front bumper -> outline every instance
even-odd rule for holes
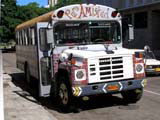
[[[140,79],[138,80],[129,80],[116,82],[114,81],[115,82],[103,83],[95,84],[91,85],[81,86],[72,87],[73,95],[77,97],[92,95],[101,94],[114,93],[118,93],[124,91],[131,90],[135,89],[142,88],[146,85],[146,80],[144,79]],[[112,89],[112,88],[116,88],[117,89]]]
[[[147,68],[146,71],[147,74],[159,74],[160,72],[160,71],[159,71],[155,69],[151,69]]]

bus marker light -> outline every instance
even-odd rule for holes
[[[64,12],[65,11],[62,10],[58,11],[57,16],[58,18],[62,18],[64,14]]]
[[[116,18],[115,17],[117,16],[118,12],[117,11],[113,11],[112,13],[112,17]]]
[[[74,65],[76,64],[76,59],[73,58],[71,61],[71,64]]]

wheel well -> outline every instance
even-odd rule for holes
[[[58,81],[59,77],[64,76],[66,77],[66,82],[68,82],[71,86],[71,81],[70,80],[68,71],[63,69],[59,69],[58,72],[58,77],[57,75],[58,80],[57,78]]]
[[[55,81],[51,83],[51,92],[50,93],[51,97],[56,97],[58,93],[57,94],[58,90],[57,92],[59,81],[60,83],[59,79],[61,76],[65,76],[66,78],[65,82],[69,85],[71,85],[70,78],[69,80],[69,75],[68,71],[63,69],[59,69],[55,76]]]

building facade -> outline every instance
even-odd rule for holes
[[[130,42],[128,42],[124,41],[124,47],[131,48],[143,49],[145,45],[149,45],[155,54],[156,56],[156,58],[160,59],[160,29],[159,31],[160,25],[160,0],[89,0],[84,0],[84,2],[96,3],[113,7],[119,10],[121,13],[123,17],[127,17],[129,19],[129,23],[133,25],[135,29],[135,40]]]
[[[48,0],[48,5],[52,7],[54,7],[57,3],[58,0]]]

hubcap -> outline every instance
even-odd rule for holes
[[[68,102],[68,91],[66,85],[62,83],[60,86],[60,88],[59,95],[61,100],[64,105],[66,105]]]

